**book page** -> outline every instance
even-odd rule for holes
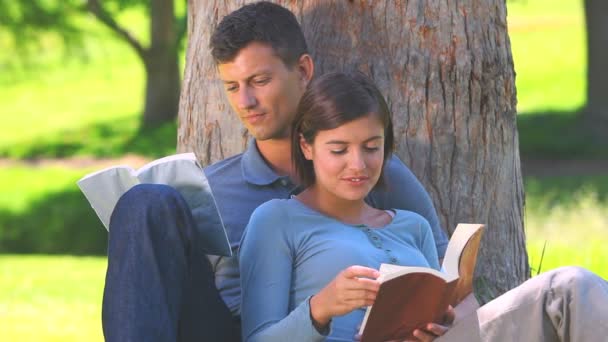
[[[197,164],[197,159],[195,154],[191,152],[187,153],[183,153],[171,155],[152,161],[142,166],[136,171],[136,175],[138,176],[145,173],[150,169],[160,164],[166,163],[170,163],[174,161],[183,160],[187,160]]]
[[[164,158],[149,164],[139,170],[139,179],[141,183],[166,184],[174,188],[181,193],[191,209],[203,249],[206,254],[230,256],[232,254],[224,226],[207,179],[197,161],[194,153],[187,153]]]
[[[442,267],[448,275],[459,277],[459,263],[462,252],[472,236],[474,234],[484,226],[480,224],[464,224],[460,223],[456,228],[450,239],[446,252]]]
[[[135,176],[135,171],[131,168],[127,166],[114,166],[87,175],[78,181],[77,184],[85,196],[103,224],[105,228],[109,230],[110,218],[116,204],[121,196],[130,188],[139,183],[139,181]]]
[[[409,266],[405,266],[390,264],[386,264],[382,263],[380,267],[379,272],[381,273],[381,277],[378,279],[382,282],[390,280],[408,273],[428,273],[436,276],[448,282],[455,279],[451,276],[429,267]]]

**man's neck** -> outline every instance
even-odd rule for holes
[[[273,140],[257,141],[256,139],[256,145],[261,155],[272,169],[278,174],[282,176],[289,176],[291,180],[296,180],[295,171],[293,168],[291,156],[291,143],[290,139],[271,139]]]

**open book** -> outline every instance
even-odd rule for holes
[[[151,162],[136,170],[128,166],[119,165],[107,168],[87,175],[76,182],[105,227],[109,229],[111,215],[120,197],[132,187],[140,183],[166,184],[174,188],[181,193],[191,210],[198,231],[204,244],[202,249],[205,254],[230,256],[232,253],[223,222],[220,215],[207,179],[198,162],[194,153],[183,153],[165,157]]]
[[[379,270],[381,285],[373,306],[368,307],[359,331],[362,342],[373,342],[412,338],[413,331],[431,322],[440,322],[449,305],[456,305],[472,292],[473,286],[473,276],[479,246],[484,226],[480,224],[459,224],[450,239],[443,263],[443,272],[424,267],[410,267],[386,264],[382,264]]]

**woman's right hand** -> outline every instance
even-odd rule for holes
[[[376,269],[361,266],[351,266],[342,271],[326,286],[318,293],[311,298],[310,305],[311,315],[315,324],[318,328],[325,327],[334,316],[338,316],[346,314],[356,309],[373,304],[375,300],[380,283],[377,279],[380,274]]]

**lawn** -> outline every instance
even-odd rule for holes
[[[106,264],[104,256],[106,234],[75,185],[76,180],[91,169],[64,165],[44,166],[22,163],[0,167],[0,250],[18,246],[26,246],[40,253],[56,253],[58,248],[76,255],[92,250],[99,256],[17,255],[0,255],[0,341],[101,341],[101,298]],[[0,156],[21,159],[83,156],[112,157],[133,153],[152,158],[174,152],[176,137],[176,124],[172,123],[148,132],[138,132],[138,117],[142,104],[144,73],[141,65],[132,51],[98,26],[87,43],[86,58],[64,58],[50,52],[38,66],[13,69],[0,73],[0,111],[3,115],[0,130]],[[577,120],[576,113],[584,103],[585,49],[582,0],[514,0],[507,2],[509,28],[517,77],[518,121],[522,153],[529,156],[549,156],[553,158],[607,158],[608,149],[591,145],[585,138],[584,132],[569,133]],[[595,177],[525,178],[526,200],[525,223],[530,264],[534,271],[545,271],[565,264],[585,266],[608,279],[608,254],[604,245],[608,230],[608,175]],[[138,14],[129,14],[123,21],[142,22]],[[0,53],[0,68],[8,59]]]
[[[0,255],[0,341],[43,341],[47,342],[86,341],[103,341],[101,329],[101,303],[106,264],[104,257],[34,256]]]

